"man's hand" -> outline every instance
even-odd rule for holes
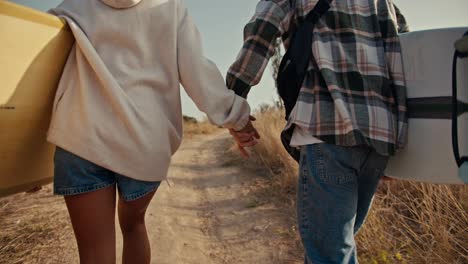
[[[242,155],[246,158],[250,157],[249,156],[248,152],[244,148],[249,147],[255,146],[258,142],[257,140],[261,138],[258,132],[253,125],[251,122],[257,120],[252,116],[250,116],[250,120],[249,121],[245,127],[239,131],[235,131],[234,129],[229,129],[230,133],[233,137],[235,140]]]

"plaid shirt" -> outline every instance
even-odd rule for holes
[[[345,146],[369,145],[382,155],[392,155],[405,144],[407,132],[406,93],[402,63],[396,11],[391,0],[379,0],[375,1],[361,0],[343,1],[335,0],[327,13],[322,16],[313,31],[313,56],[296,105],[291,114],[286,127],[296,124],[324,142]],[[274,55],[277,38],[282,37],[287,50],[291,33],[301,20],[312,10],[318,0],[263,0],[258,3],[255,14],[244,30],[245,41],[239,56],[229,70],[227,77],[227,85],[239,95],[246,97],[251,87],[259,83],[270,58]]]

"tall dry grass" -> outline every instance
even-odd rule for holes
[[[67,210],[62,198],[52,195],[52,186],[48,185],[36,193],[27,194],[21,193],[0,199],[0,264],[44,263],[44,259],[49,263],[69,263],[70,256],[77,253],[76,248],[74,241],[73,231],[68,218]],[[73,244],[73,248],[69,247]]]
[[[365,225],[357,237],[360,262],[365,264],[396,263],[461,263],[468,263],[468,186],[453,186],[435,185],[398,181],[381,183],[372,209]],[[257,115],[256,125],[262,138],[260,144],[254,148],[255,158],[254,162],[269,169],[272,179],[272,186],[282,200],[290,204],[294,209],[297,172],[297,165],[284,150],[279,139],[279,134],[284,125],[283,113],[279,109],[264,107]]]

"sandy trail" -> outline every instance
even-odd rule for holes
[[[294,263],[292,256],[288,256],[290,249],[283,243],[282,232],[289,227],[283,213],[272,205],[256,205],[261,198],[257,192],[257,175],[252,175],[253,172],[231,164],[225,156],[229,146],[228,134],[222,133],[185,141],[181,148],[174,157],[169,175],[169,183],[164,183],[158,191],[148,210],[147,221],[153,253],[153,263],[162,264],[171,264],[249,263]],[[121,252],[121,238],[118,237],[118,252]]]

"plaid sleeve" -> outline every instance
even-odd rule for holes
[[[396,136],[397,149],[403,148],[406,143],[407,131],[407,120],[406,93],[406,87],[404,75],[400,41],[398,35],[398,28],[397,15],[391,0],[379,0],[379,18],[381,31],[384,42],[384,46],[392,92],[396,103],[395,112],[398,118],[397,119],[398,132]]]
[[[262,0],[257,4],[256,13],[244,29],[244,44],[236,60],[230,68],[226,78],[228,88],[233,90],[240,96],[246,97],[251,87],[259,83],[261,79],[269,60],[275,52],[275,45],[277,38],[283,35],[288,27],[290,14],[292,10],[289,0]]]

